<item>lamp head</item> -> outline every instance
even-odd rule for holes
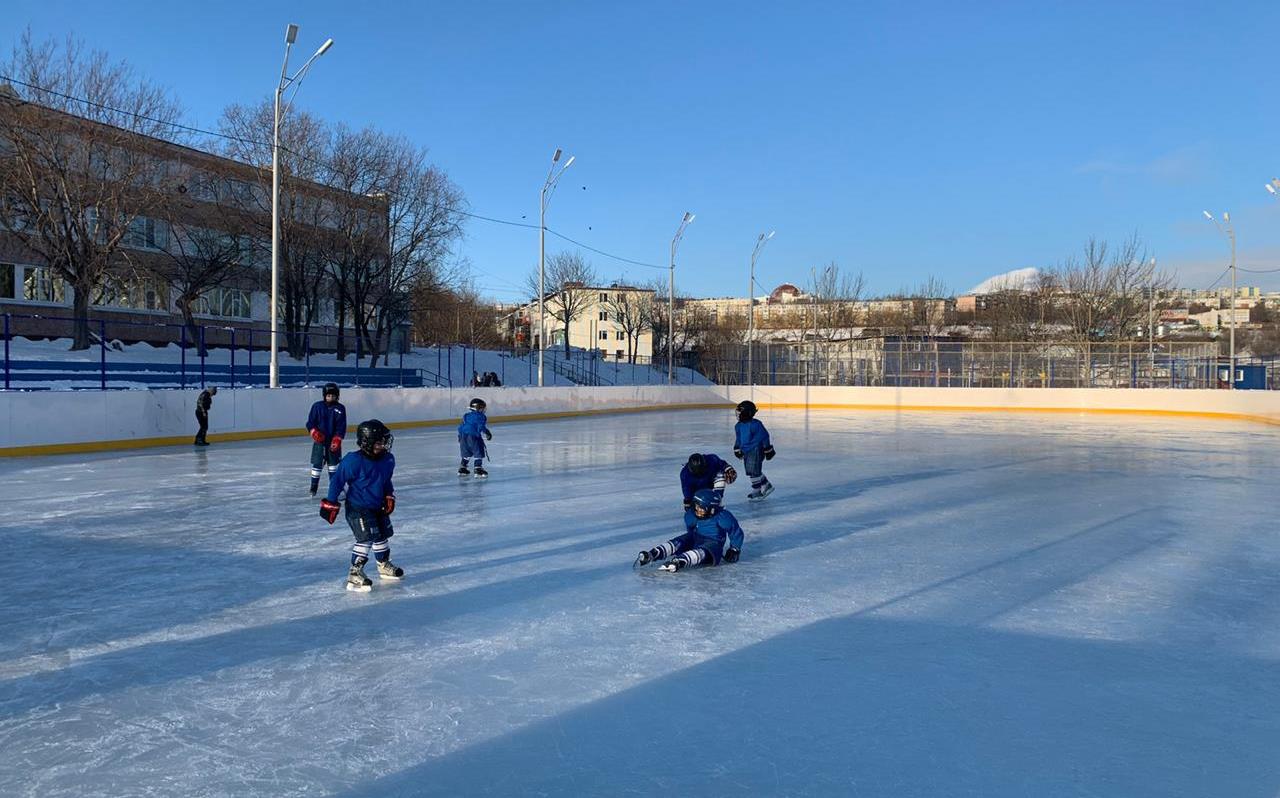
[[[558,162],[562,154],[562,150],[558,147],[554,152],[552,162],[554,164]]]
[[[288,24],[286,32],[286,43],[290,45],[295,43],[298,31],[298,25],[294,24]]]
[[[316,53],[316,57],[321,56],[326,53],[328,49],[330,49],[334,42],[332,38],[329,38],[323,43]]]
[[[1211,213],[1206,210],[1202,212],[1204,216],[1207,220],[1211,221],[1215,220]]]

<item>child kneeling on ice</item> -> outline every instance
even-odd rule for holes
[[[659,569],[674,572],[689,567],[718,565],[722,562],[733,563],[738,561],[744,538],[744,532],[731,512],[722,508],[713,491],[709,489],[700,489],[693,494],[692,507],[685,515],[686,533],[670,540],[661,545],[639,553],[633,565],[638,566],[665,560]],[[728,550],[724,548],[727,540]]]

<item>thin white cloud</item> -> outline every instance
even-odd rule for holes
[[[1120,160],[1112,158],[1096,158],[1079,165],[1074,170],[1076,174],[1110,177],[1140,177],[1163,183],[1185,183],[1200,179],[1207,171],[1207,154],[1203,146],[1187,146],[1148,160]]]

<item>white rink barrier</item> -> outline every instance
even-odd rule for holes
[[[196,429],[194,409],[199,390],[130,390],[124,391],[0,392],[0,456],[18,456],[190,444]],[[711,386],[619,386],[590,388],[343,388],[341,397],[349,415],[349,436],[354,436],[357,422],[376,417],[394,428],[457,424],[474,396],[485,398],[493,422],[541,419],[577,415],[722,406],[723,401]],[[291,436],[306,437],[305,423],[311,403],[321,398],[319,388],[267,389],[220,389],[210,410],[210,442]]]
[[[1280,391],[1251,390],[1239,391],[1203,389],[1004,388],[973,388],[889,387],[721,386],[716,389],[728,404],[750,399],[760,406],[778,409],[829,409],[931,412],[1020,412],[1086,414],[1092,413],[1195,417],[1234,420],[1280,425]]]
[[[456,424],[473,396],[484,397],[494,422],[635,411],[723,407],[750,398],[763,408],[785,409],[929,412],[986,412],[1093,413],[1196,417],[1280,425],[1280,391],[1251,391],[1144,389],[935,388],[759,386],[619,386],[591,388],[343,388],[342,399],[348,410],[352,436],[357,421],[377,417],[395,428]],[[0,457],[190,444],[194,435],[196,390],[131,390],[127,391],[0,392]],[[220,390],[210,414],[210,441],[222,441],[305,435],[304,424],[309,407],[319,396],[319,389],[259,389]]]

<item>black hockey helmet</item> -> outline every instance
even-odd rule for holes
[[[472,399],[469,404],[469,409],[477,411],[484,412],[487,406],[486,402],[482,399],[477,397]]]
[[[695,492],[692,499],[695,515],[705,518],[710,516],[720,509],[720,504],[712,490],[708,489],[702,489]]]
[[[689,456],[687,463],[687,467],[690,473],[694,476],[701,476],[704,472],[706,468],[706,464],[705,457],[699,453],[694,453]]]
[[[335,398],[335,402],[340,396],[340,391],[339,387],[336,383],[330,382],[325,384],[322,390],[322,396],[327,397],[332,394]]]
[[[757,406],[751,400],[745,400],[736,405],[736,413],[739,421],[749,421],[757,414]]]
[[[379,457],[383,452],[391,450],[394,437],[388,427],[379,420],[371,419],[359,423],[357,430],[357,445],[361,452],[370,457]],[[381,451],[375,449],[375,445],[380,443],[384,446]]]

